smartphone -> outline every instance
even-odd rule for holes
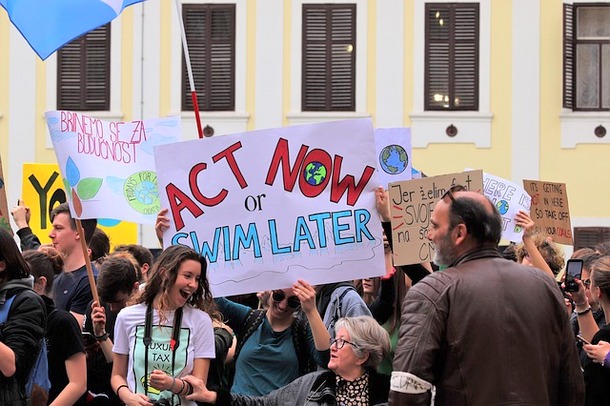
[[[583,266],[583,259],[569,259],[566,266],[565,285],[565,291],[570,292],[574,292],[578,291],[578,286],[574,279],[581,279]]]
[[[576,339],[584,344],[590,344],[590,342],[585,339],[584,339],[580,334],[576,336]]]
[[[81,334],[83,341],[85,346],[91,345],[97,342],[95,338],[92,333],[86,331],[82,331]]]

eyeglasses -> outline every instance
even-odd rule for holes
[[[343,348],[345,344],[349,344],[353,346],[355,348],[359,348],[357,345],[342,338],[331,338],[330,341],[330,346],[332,347],[333,344],[335,344],[337,349],[341,349]]]
[[[288,306],[293,309],[298,309],[301,305],[299,299],[295,296],[289,296],[287,302]],[[272,293],[272,299],[276,302],[282,302],[286,297],[284,291],[280,290],[274,290]]]
[[[443,200],[447,197],[449,197],[452,203],[455,203],[455,199],[453,195],[453,193],[464,191],[468,191],[467,190],[464,186],[458,184],[453,186],[449,189],[442,195],[441,200]]]

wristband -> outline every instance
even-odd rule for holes
[[[610,368],[610,350],[606,355],[601,364],[603,366],[607,368]]]
[[[591,307],[588,307],[587,309],[580,311],[576,311],[577,316],[580,316],[586,314],[591,311]]]
[[[170,388],[169,387],[170,392],[175,393],[174,391],[174,387],[176,382],[176,378],[174,377],[172,377],[172,384]]]
[[[109,337],[109,333],[107,332],[99,336],[95,336],[94,334],[94,337],[96,341],[101,342],[106,341]]]
[[[185,381],[187,386],[188,386],[187,392],[185,396],[188,396],[192,394],[193,392],[193,386],[187,381]]]
[[[120,389],[124,388],[128,388],[129,391],[129,389],[128,385],[124,384],[121,385],[117,388],[115,394],[116,392],[116,396],[120,399],[119,393]]]

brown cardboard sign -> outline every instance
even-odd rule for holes
[[[479,170],[396,182],[389,183],[389,194],[393,241],[394,265],[406,265],[432,261],[435,251],[434,245],[427,238],[431,215],[437,203],[452,186],[461,185],[472,191],[482,192],[483,184],[483,172]]]
[[[532,180],[523,180],[524,189],[529,193],[532,199],[530,216],[536,225],[536,230],[553,238],[555,242],[568,245],[573,245],[573,238],[569,210],[567,191],[565,183],[560,183]]]
[[[0,156],[0,227],[8,231],[12,235],[13,233],[10,224],[10,220],[7,202],[6,190],[3,171],[2,168],[2,161]]]

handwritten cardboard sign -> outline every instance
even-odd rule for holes
[[[458,184],[464,186],[468,190],[481,192],[483,187],[483,172],[479,170],[410,180],[391,183],[389,187],[389,192],[392,218],[394,265],[405,265],[433,261],[435,250],[434,246],[427,238],[431,215],[436,204],[451,187]]]
[[[289,287],[299,278],[317,284],[384,275],[385,271],[381,224],[376,210],[374,190],[379,184],[376,171],[376,158],[372,123],[369,118],[257,131],[165,145],[154,148],[162,207],[169,209],[172,225],[164,234],[164,246],[179,244],[190,246],[205,256],[209,264],[208,275],[212,292],[216,296],[221,296]]]
[[[180,117],[173,117],[125,122],[108,122],[76,112],[68,111],[52,111],[44,113],[49,130],[73,217],[82,219],[91,218],[109,218],[153,225],[160,208],[153,154],[153,146],[179,141],[181,133]]]
[[[530,216],[536,225],[536,230],[553,238],[555,242],[568,245],[573,245],[573,239],[567,192],[565,183],[558,183],[534,180],[523,180],[524,189],[531,195],[531,212]]]
[[[41,243],[46,244],[52,242],[48,236],[51,230],[50,213],[54,207],[67,201],[66,195],[58,164],[23,163],[22,190],[22,199],[25,205],[30,208],[30,227],[33,233],[39,237]],[[109,237],[112,246],[123,244],[137,244],[137,227],[136,223],[98,219],[98,225]]]
[[[12,235],[12,231],[10,223],[10,213],[8,209],[6,191],[4,178],[2,166],[2,161],[0,156],[0,228],[4,229]]]

